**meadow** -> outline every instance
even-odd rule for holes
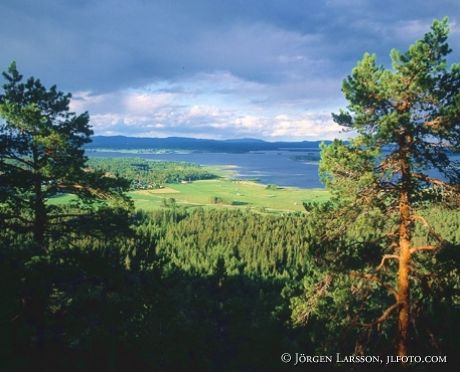
[[[127,194],[133,201],[136,209],[149,212],[173,206],[180,206],[186,208],[202,207],[207,208],[233,208],[268,213],[275,213],[304,211],[303,202],[321,202],[329,200],[330,194],[327,190],[318,188],[308,188],[282,187],[273,184],[267,185],[258,182],[238,179],[232,165],[203,167],[192,163],[151,161],[137,158],[99,158],[88,161],[90,166],[110,173],[119,175],[129,180],[131,186]],[[64,194],[50,199],[50,204],[59,205],[65,204],[72,200],[73,196],[69,194]]]
[[[322,189],[309,189],[283,188],[275,186],[267,186],[255,182],[243,181],[235,181],[224,178],[209,180],[201,180],[180,184],[168,184],[165,188],[159,189],[129,191],[129,196],[133,199],[136,208],[148,211],[168,206],[172,203],[186,207],[241,208],[269,212],[292,211],[303,211],[303,202],[320,201],[325,201],[329,199],[329,192]]]

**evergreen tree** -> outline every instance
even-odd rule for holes
[[[369,281],[379,283],[394,296],[395,301],[372,325],[378,325],[390,317],[394,312],[398,312],[397,353],[402,356],[408,354],[410,334],[411,304],[410,292],[414,274],[411,270],[417,255],[440,252],[445,245],[445,241],[416,210],[427,202],[436,202],[443,206],[458,207],[460,171],[459,164],[451,160],[451,155],[460,151],[460,64],[452,64],[449,68],[446,57],[450,51],[447,40],[449,30],[447,18],[433,21],[431,29],[422,39],[416,42],[404,54],[395,50],[391,51],[392,69],[377,65],[375,55],[366,54],[343,83],[343,92],[349,103],[348,110],[332,116],[335,122],[356,132],[357,136],[348,143],[336,140],[330,146],[322,146],[320,173],[327,186],[343,201],[347,201],[348,209],[357,216],[372,209],[381,211],[383,216],[397,229],[388,232],[389,243],[375,270],[363,272],[362,277]],[[417,224],[427,229],[430,244],[419,246],[415,245],[412,238]],[[391,269],[390,261],[397,262],[396,287],[386,281],[389,277],[383,273]]]
[[[47,318],[53,293],[65,280],[66,273],[59,270],[59,263],[64,262],[77,236],[70,233],[85,228],[88,235],[93,235],[103,227],[111,230],[112,235],[121,232],[120,216],[126,217],[131,202],[121,192],[129,186],[125,180],[103,176],[103,172],[92,172],[87,169],[83,146],[90,141],[89,117],[87,113],[77,115],[69,111],[70,95],[59,92],[55,86],[46,89],[39,80],[32,77],[24,81],[13,62],[3,76],[6,81],[0,94],[0,236],[2,242],[2,253],[16,268],[17,283],[7,283],[8,289],[15,288],[20,292],[10,297],[6,307],[17,310],[15,320],[31,331],[26,357],[37,362],[36,370],[46,370],[44,353],[47,342]],[[69,193],[78,198],[69,205],[54,205],[48,200],[59,193]]]
[[[46,236],[52,221],[66,217],[81,217],[88,214],[80,212],[76,214],[69,213],[61,207],[47,203],[49,199],[60,193],[68,193],[78,196],[85,205],[86,212],[95,199],[117,199],[127,201],[120,192],[128,186],[125,180],[105,177],[102,172],[87,172],[83,145],[90,142],[91,131],[89,124],[89,116],[86,112],[79,115],[69,111],[70,95],[57,90],[56,86],[46,89],[39,80],[31,77],[24,82],[13,61],[3,76],[6,81],[0,94],[0,141],[0,201],[2,209],[1,217],[5,225],[17,230],[19,226],[26,231],[32,231],[35,244],[39,251],[46,251]]]

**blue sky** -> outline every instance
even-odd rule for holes
[[[427,31],[433,19],[448,15],[452,26],[450,45],[454,50],[450,60],[460,62],[460,0],[417,1],[329,0],[324,1],[278,0],[91,0],[68,1],[62,0],[1,0],[0,5],[0,65],[3,70],[15,59],[21,72],[41,78],[47,84],[57,84],[59,89],[73,93],[72,109],[78,112],[88,110],[95,134],[163,137],[182,136],[205,138],[260,138],[268,140],[313,140],[347,136],[332,122],[330,113],[346,105],[340,92],[341,82],[366,51],[376,53],[381,64],[388,65],[390,48],[403,50]]]

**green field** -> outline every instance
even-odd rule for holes
[[[330,196],[329,192],[324,189],[306,189],[286,187],[269,186],[252,181],[235,180],[235,165],[209,166],[203,169],[219,177],[214,179],[197,180],[190,182],[164,184],[162,188],[134,190],[127,193],[134,201],[136,208],[149,211],[169,206],[174,204],[186,207],[229,208],[239,208],[250,209],[263,212],[304,211],[303,202],[320,202],[328,200]],[[69,203],[75,197],[71,195],[62,195],[49,200],[50,204],[58,204]]]
[[[227,179],[216,179],[214,180],[202,180],[184,184],[174,184],[162,189],[133,191],[128,194],[133,198],[137,208],[148,210],[156,209],[164,205],[164,200],[173,198],[178,205],[237,208],[247,208],[270,211],[303,211],[303,201],[324,201],[329,199],[329,193],[322,189],[268,188],[264,185],[253,182],[241,181],[234,181]]]

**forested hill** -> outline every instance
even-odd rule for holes
[[[129,149],[175,149],[212,152],[232,152],[239,153],[253,151],[292,149],[319,148],[319,144],[324,141],[279,142],[268,142],[256,139],[242,139],[220,140],[201,139],[177,137],[159,138],[145,138],[118,136],[94,136],[91,143],[85,146],[86,148]]]

